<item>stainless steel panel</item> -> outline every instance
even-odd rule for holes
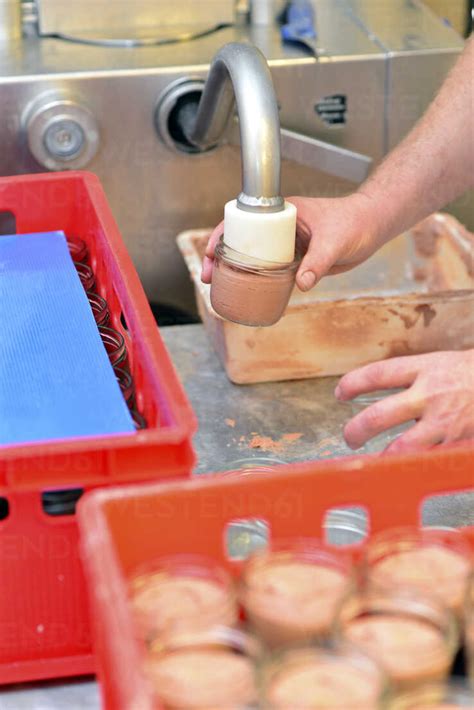
[[[269,59],[280,108],[282,126],[376,158],[383,156],[383,84],[385,79],[383,54],[357,26],[353,25],[331,0],[323,0],[319,17],[321,39],[328,56],[318,63],[299,48],[282,46],[277,29],[270,31],[229,29],[205,39],[175,47],[145,48],[133,51],[113,48],[83,47],[50,39],[5,44],[0,46],[0,105],[3,111],[0,126],[0,173],[36,172],[42,169],[30,155],[21,118],[33,99],[49,89],[64,92],[93,114],[98,124],[101,141],[97,154],[87,167],[98,174],[104,185],[115,215],[150,298],[189,308],[193,302],[192,289],[174,242],[177,233],[191,226],[202,227],[212,225],[221,219],[224,202],[236,197],[240,190],[240,150],[225,145],[208,154],[188,155],[170,151],[157,136],[154,124],[154,112],[159,96],[172,82],[184,77],[205,78],[210,59],[224,42],[246,38],[258,45]],[[333,195],[349,191],[351,183],[284,161],[281,179],[285,193]],[[316,114],[314,106],[321,98],[336,92],[347,95],[347,124],[329,128]],[[367,116],[367,105],[375,114]],[[342,58],[335,51],[344,50]]]
[[[224,203],[238,195],[241,184],[240,150],[226,144],[209,153],[190,155],[171,150],[157,135],[154,116],[158,98],[171,83],[184,78],[205,79],[211,58],[226,41],[251,41],[261,49],[269,61],[280,108],[280,120],[283,127],[344,149],[361,153],[378,162],[384,155],[390,142],[417,119],[427,102],[429,90],[405,115],[399,103],[404,93],[420,91],[416,86],[420,53],[410,52],[411,70],[388,73],[388,52],[353,14],[346,0],[317,0],[318,40],[324,53],[318,61],[296,46],[283,46],[277,28],[229,28],[202,39],[174,46],[133,49],[88,47],[53,39],[0,40],[0,175],[43,171],[29,152],[24,118],[33,100],[48,90],[66,97],[95,117],[100,138],[99,149],[87,167],[101,178],[115,215],[150,299],[188,308],[193,304],[192,288],[173,239],[184,228],[213,226],[222,216]],[[282,193],[333,196],[353,190],[351,182],[284,160],[282,172]],[[345,123],[331,124],[316,110],[316,106],[336,95],[344,98]],[[447,68],[444,57],[456,55],[449,35],[444,43],[448,49],[428,51],[437,70],[430,74],[432,91],[440,83]]]
[[[249,41],[257,46],[269,61],[296,64],[308,62],[314,64],[314,60],[300,47],[282,43],[278,28],[240,27],[229,27],[195,41],[158,47],[143,47],[136,49],[115,47],[85,46],[57,39],[35,37],[20,41],[0,41],[0,77],[19,77],[47,74],[112,71],[117,70],[133,71],[156,68],[177,67],[183,70],[197,66],[208,66],[215,53],[227,42]],[[384,53],[348,15],[338,0],[318,0],[318,25],[319,41],[328,59],[344,57],[362,59],[367,56],[383,58]]]
[[[0,124],[0,174],[35,172],[42,169],[32,158],[27,148],[25,135],[18,132],[20,116],[33,98],[49,89],[66,87],[78,103],[82,103],[95,115],[102,138],[97,155],[87,168],[97,173],[103,182],[115,215],[150,298],[188,307],[192,301],[191,288],[173,240],[176,234],[190,226],[203,227],[212,225],[220,219],[224,203],[240,192],[240,150],[224,146],[208,154],[192,155],[172,153],[159,139],[155,131],[153,119],[156,102],[162,90],[183,74],[170,70],[156,70],[145,74],[113,73],[109,75],[88,77],[57,76],[49,80],[38,79],[0,85],[0,103],[2,107],[2,120]],[[311,104],[313,93],[301,87],[310,87],[315,80],[312,64],[299,66],[297,80],[301,88],[295,91],[295,76],[283,67],[272,68],[281,108],[282,125],[287,125],[286,117],[293,116],[291,128],[305,133],[312,123],[312,133],[341,145],[351,145],[374,158],[383,154],[383,107],[368,132],[365,116],[354,113],[345,127],[336,132],[320,129]],[[290,169],[283,165],[283,182],[286,193],[335,194],[349,189],[349,185],[314,171]],[[367,69],[362,62],[359,79],[354,71],[347,73],[344,88],[343,73],[339,72],[337,88],[346,91],[350,106],[352,102],[352,87],[367,84],[364,73]],[[322,91],[334,90],[334,84],[321,82]],[[206,69],[192,72],[194,76],[205,78]]]
[[[463,41],[454,30],[442,22],[418,0],[345,0],[353,15],[387,53],[386,114],[386,143],[385,148],[387,152],[402,139],[426,109],[449,70],[455,62],[464,45]]]
[[[234,18],[234,0],[132,0],[76,0],[72,3],[65,0],[36,0],[40,34],[62,33],[71,35],[90,32],[104,36],[113,36],[117,33],[134,34],[145,29],[148,34],[168,27],[185,26],[212,26],[221,23],[231,23]]]
[[[275,88],[281,105],[280,118],[282,127],[307,135],[332,144],[365,154],[378,161],[384,154],[384,131],[386,70],[384,56],[374,56],[355,58],[343,57],[290,66],[272,66]],[[345,96],[347,109],[345,124],[328,125],[318,115],[314,107],[326,97],[330,97],[336,95]]]
[[[0,42],[8,38],[19,38],[21,35],[21,23],[20,0],[0,0]]]
[[[419,54],[415,57],[410,53],[394,55],[390,59],[388,78],[387,115],[387,151],[395,146],[408,132],[416,121],[426,109],[434,97],[440,86],[440,78],[445,77],[454,64],[459,55],[459,50],[451,49],[436,54],[430,53]],[[416,60],[416,74],[414,70],[414,64]]]
[[[279,34],[276,29],[271,32],[230,27],[221,30],[195,41],[157,47],[124,48],[116,47],[86,46],[53,38],[29,38],[25,40],[0,42],[0,77],[12,79],[17,77],[64,74],[123,71],[137,72],[150,69],[176,67],[183,71],[191,69],[196,66],[208,66],[215,53],[227,42],[250,41],[261,49],[269,60],[274,60],[279,62],[308,61],[304,52],[300,48],[282,45]]]
[[[459,34],[440,19],[419,0],[344,0],[362,27],[367,29],[387,54],[386,117],[386,153],[399,143],[426,109],[462,50],[464,43]],[[445,207],[470,228],[474,230],[474,191],[470,190],[458,200]]]
[[[354,17],[388,52],[396,52],[438,50],[459,50],[462,46],[462,40],[456,32],[432,13],[420,0],[344,0]]]
[[[439,17],[448,22],[461,36],[465,36],[467,31],[468,17],[470,11],[471,4],[470,0],[424,0],[424,4],[429,8]]]
[[[315,11],[318,50],[323,56],[336,57],[346,57],[350,56],[360,58],[365,55],[380,54],[380,49],[362,27],[355,23],[345,4],[345,0],[313,0]]]

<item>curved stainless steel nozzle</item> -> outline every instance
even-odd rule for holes
[[[187,133],[187,138],[196,146],[206,148],[216,144],[222,136],[234,107],[235,99],[239,116],[242,158],[242,191],[237,200],[238,207],[247,211],[277,212],[284,209],[284,201],[280,194],[280,174],[281,170],[279,113],[270,71],[264,56],[257,48],[246,44],[232,43],[225,46],[214,56],[193,127]]]

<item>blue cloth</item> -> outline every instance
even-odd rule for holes
[[[306,39],[317,39],[315,13],[311,0],[294,0],[288,3],[286,14],[286,23],[281,29],[281,33],[283,40],[297,42]]]
[[[87,298],[69,253],[63,232],[37,234],[0,236],[0,444],[11,444],[134,431],[133,423],[102,342]]]

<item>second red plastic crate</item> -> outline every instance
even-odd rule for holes
[[[273,537],[283,539],[294,537],[320,537],[325,513],[334,507],[361,506],[368,512],[370,534],[395,526],[419,525],[423,500],[430,495],[474,489],[473,448],[454,446],[416,455],[348,458],[325,462],[280,466],[278,472],[255,476],[236,477],[213,475],[210,479],[179,484],[133,486],[126,490],[112,489],[97,492],[81,501],[78,515],[95,630],[95,645],[105,710],[154,710],[157,706],[143,671],[141,647],[134,632],[127,592],[127,577],[139,567],[156,557],[178,553],[203,554],[237,572],[241,564],[226,557],[225,534],[228,524],[239,519],[264,519],[268,524]],[[474,539],[474,528],[468,534]]]

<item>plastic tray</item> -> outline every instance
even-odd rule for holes
[[[230,380],[239,384],[339,375],[365,364],[390,357],[442,350],[474,348],[472,317],[474,306],[474,238],[454,217],[437,213],[428,218],[416,228],[386,245],[363,264],[346,273],[324,279],[311,291],[303,293],[295,289],[282,319],[270,328],[251,328],[224,320],[212,309],[209,287],[200,281],[202,260],[209,235],[209,230],[188,231],[178,236],[178,243],[194,283],[198,310],[213,346]]]
[[[0,683],[87,673],[94,671],[86,593],[77,546],[77,527],[74,515],[49,516],[42,506],[42,493],[54,489],[69,497],[68,489],[88,489],[114,483],[188,476],[195,462],[191,439],[196,427],[196,421],[160,336],[141,285],[97,178],[88,173],[70,172],[0,179],[0,225],[7,231],[21,233],[63,230],[68,238],[80,239],[87,243],[90,263],[96,275],[97,290],[108,302],[112,326],[124,335],[128,350],[130,369],[135,381],[137,406],[149,427],[134,434],[72,439],[56,442],[0,447]]]
[[[104,704],[106,710],[150,710],[157,707],[141,668],[141,647],[135,638],[127,599],[126,578],[136,567],[158,555],[184,552],[208,555],[237,573],[240,564],[227,560],[224,542],[227,524],[238,519],[258,518],[266,520],[274,537],[320,536],[325,512],[335,507],[354,505],[364,507],[368,513],[370,533],[395,526],[417,524],[420,520],[420,508],[425,497],[435,494],[473,489],[473,447],[455,446],[418,455],[347,458],[326,462],[281,466],[278,472],[257,476],[234,477],[214,475],[203,480],[177,484],[150,485],[99,491],[88,496],[79,503],[79,521],[81,541],[93,612],[96,651]],[[474,541],[474,528],[468,528],[469,537]]]

